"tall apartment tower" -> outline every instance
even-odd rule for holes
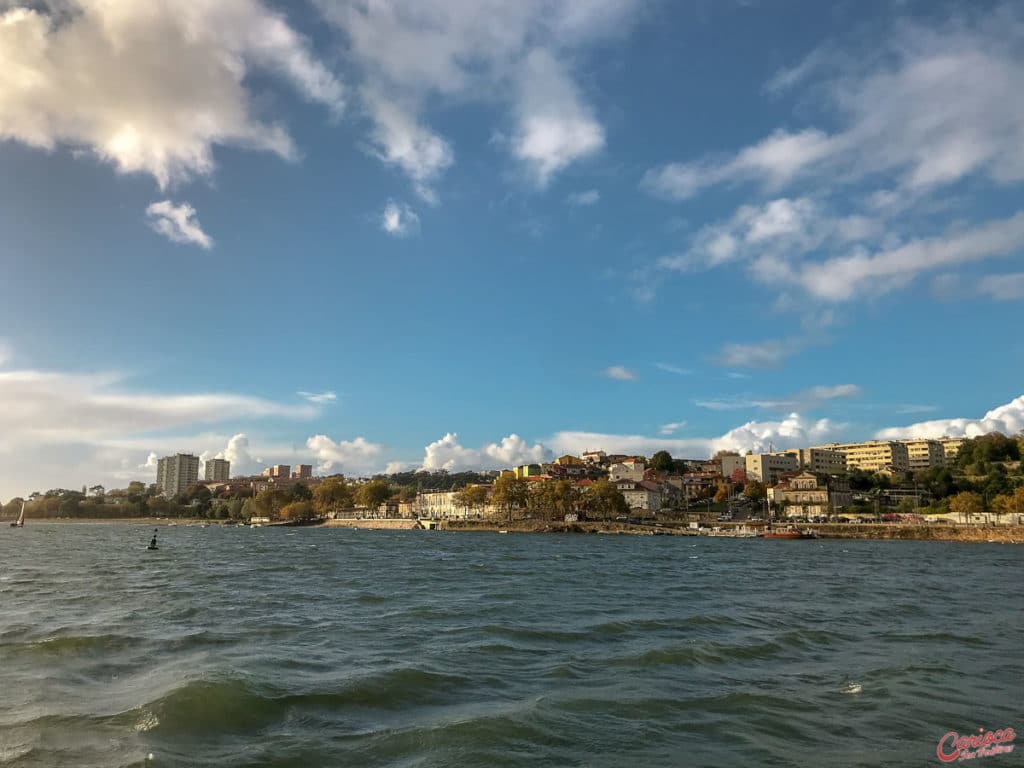
[[[290,465],[275,465],[270,468],[270,476],[277,478],[290,478]]]
[[[199,466],[199,458],[193,455],[180,453],[173,456],[168,456],[158,460],[157,485],[159,491],[168,497],[179,494],[198,482]]]
[[[204,468],[204,478],[206,481],[219,482],[228,482],[230,473],[230,461],[223,459],[214,458],[206,461]]]
[[[292,474],[292,478],[297,479],[307,479],[312,478],[312,465],[301,464],[295,466]]]

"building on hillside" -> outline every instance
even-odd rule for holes
[[[492,516],[495,511],[493,506],[489,503],[483,507],[472,510],[457,503],[457,491],[422,491],[417,494],[418,517],[433,519],[467,519],[471,517]]]
[[[767,492],[769,504],[779,515],[790,517],[828,516],[852,503],[848,480],[842,475],[828,475],[805,471],[769,487]]]
[[[656,512],[668,503],[668,498],[661,484],[651,481],[636,481],[628,479],[621,479],[614,482],[615,486],[623,495],[628,506],[632,509]]]
[[[230,461],[223,459],[215,458],[206,460],[204,467],[204,480],[210,482],[225,482],[229,480],[230,472]]]
[[[581,458],[570,455],[563,455],[554,460],[554,464],[561,466],[582,466],[586,463]]]
[[[841,451],[824,448],[799,448],[778,452],[778,455],[790,455],[797,459],[798,469],[824,474],[846,473],[847,469],[847,463],[846,454]]]
[[[198,483],[199,465],[199,458],[193,455],[181,453],[159,459],[157,470],[157,488],[165,497],[172,497],[181,493]]]
[[[644,473],[646,469],[646,463],[637,459],[631,458],[620,462],[611,464],[608,471],[609,477],[613,482],[622,479],[631,480],[638,483],[644,479]]]
[[[295,465],[294,471],[291,473],[291,477],[295,479],[307,479],[312,477],[313,468],[312,465],[305,464]]]
[[[909,467],[911,471],[925,470],[946,465],[946,455],[944,447],[938,440],[919,439],[902,441],[907,449]]]
[[[732,478],[737,470],[741,470],[746,474],[746,465],[744,456],[734,455],[723,455],[718,458],[718,463],[720,467],[721,478]]]
[[[778,482],[782,475],[799,471],[798,460],[791,454],[751,454],[744,457],[746,473],[749,480],[762,482],[770,485]]]
[[[907,445],[897,441],[867,441],[855,443],[835,443],[816,447],[843,452],[846,456],[848,470],[859,469],[867,471],[888,473],[897,472],[905,472],[910,469]]]
[[[503,469],[498,473],[498,477],[501,478],[509,477],[514,478],[517,476],[515,470],[509,469]]]
[[[581,454],[581,458],[583,462],[588,464],[599,465],[603,464],[608,455],[603,451],[586,451]]]
[[[945,455],[945,462],[947,466],[954,464],[958,456],[961,447],[967,438],[955,438],[946,437],[935,440],[943,447]]]
[[[544,472],[540,464],[528,464],[526,465],[520,465],[514,470],[516,478],[521,479],[528,479],[528,478],[541,476]]]

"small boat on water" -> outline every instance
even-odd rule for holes
[[[764,533],[764,538],[769,539],[814,539],[818,538],[817,534],[813,531],[803,530],[790,525],[780,529],[767,528]]]
[[[24,527],[25,517],[25,503],[23,500],[22,503],[20,513],[18,519],[15,521],[10,523],[10,527],[20,528]]]

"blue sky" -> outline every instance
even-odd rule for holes
[[[323,470],[360,474],[397,466],[491,467],[587,448],[700,456],[722,447],[748,449],[897,434],[951,434],[1024,427],[1019,301],[1024,297],[1024,15],[1014,3],[861,2],[819,3],[518,0],[390,2],[198,0],[159,3],[0,0],[0,498],[45,487],[153,479],[153,455],[178,450],[228,457],[246,471],[271,462],[313,461]]]

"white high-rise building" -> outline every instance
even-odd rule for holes
[[[162,458],[158,460],[157,483],[158,490],[165,496],[171,497],[181,493],[198,482],[199,466],[199,458],[192,454],[178,454]]]
[[[216,458],[205,461],[204,472],[204,480],[215,482],[228,482],[230,473],[230,461],[223,459]]]

